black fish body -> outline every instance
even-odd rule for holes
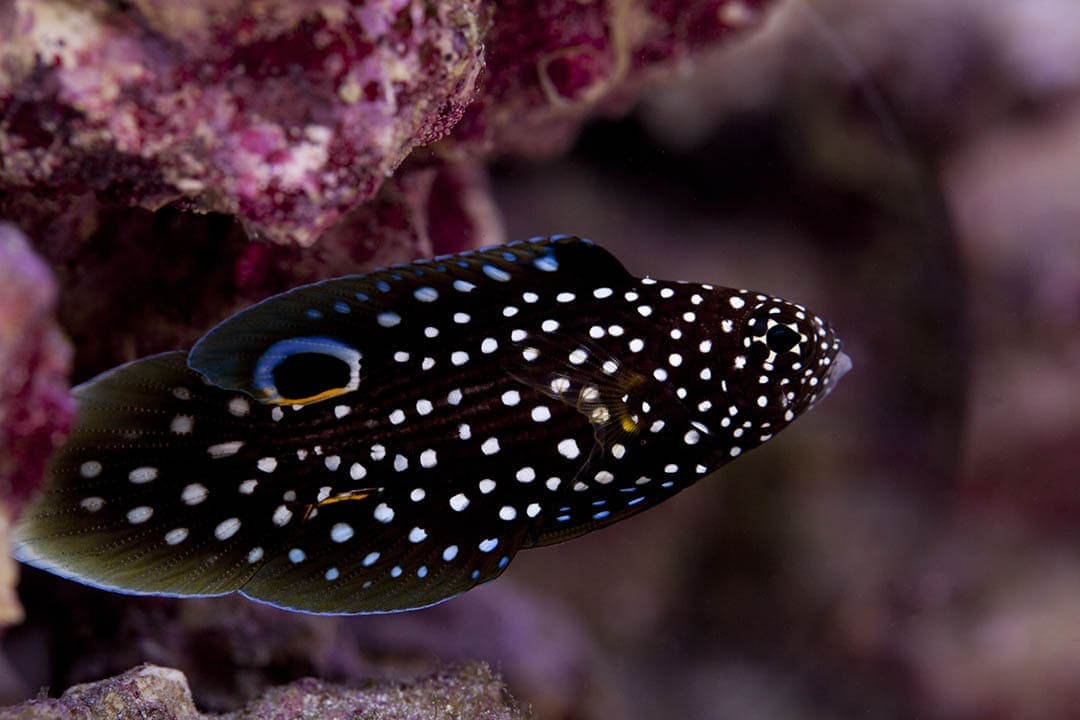
[[[23,561],[89,584],[125,592],[196,596],[234,592],[285,608],[322,613],[387,612],[437,603],[500,575],[518,550],[568,539],[648,509],[773,436],[827,394],[850,365],[829,325],[805,308],[756,292],[633,277],[605,250],[583,239],[558,236],[410,264],[297,288],[236,314],[203,337],[192,350],[150,357],[114,369],[75,389],[80,406],[76,428],[51,465],[49,487],[17,527],[16,555]]]

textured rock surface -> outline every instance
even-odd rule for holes
[[[118,4],[97,0],[76,5],[59,0],[18,0],[4,5],[0,34],[0,186],[58,197],[96,191],[112,201],[154,210],[170,202],[191,209],[235,214],[253,235],[308,246],[351,210],[371,198],[414,148],[429,145],[448,134],[478,96],[457,136],[473,149],[541,154],[567,145],[584,119],[602,107],[624,106],[658,64],[669,67],[695,49],[753,23],[765,0],[701,0],[679,4],[655,0],[503,2],[468,0],[434,3],[417,0],[324,0],[315,6],[283,2],[183,0]]]
[[[64,437],[75,411],[68,393],[67,377],[70,367],[70,348],[54,319],[57,297],[57,285],[52,273],[30,247],[23,235],[12,225],[0,222],[0,499],[0,546],[6,547],[10,522],[16,517],[22,504],[40,483],[48,456]],[[0,558],[0,627],[22,618],[14,590],[17,574],[14,562],[4,553]]]
[[[691,53],[732,34],[756,26],[770,0],[609,0],[602,2],[581,2],[577,0],[496,1],[494,23],[487,37],[487,69],[478,96],[453,134],[453,138],[497,151],[539,157],[567,147],[586,119],[600,112],[625,111],[646,82],[688,60]]]
[[[222,715],[200,713],[195,705],[185,675],[177,670],[146,664],[112,678],[73,687],[57,699],[33,700],[12,708],[0,709],[0,718],[7,720],[52,720],[59,717],[83,720],[144,720],[148,718],[169,718],[173,720],[258,720],[269,718],[280,720],[301,720],[361,718],[373,720],[408,718],[418,720],[452,718],[482,718],[486,720],[523,720],[531,716],[518,707],[501,680],[483,664],[452,669],[407,683],[371,683],[361,688],[334,685],[312,679],[303,679],[289,685],[270,689],[241,709]]]
[[[236,214],[256,236],[308,245],[350,209],[371,197],[414,147],[429,144],[449,131],[471,98],[482,63],[480,43],[485,16],[479,0],[432,3],[403,0],[372,0],[357,8],[344,0],[307,4],[172,0],[121,6],[101,1],[73,4],[56,0],[22,0],[8,5],[9,22],[0,24],[0,115],[5,119],[0,133],[0,184],[65,196],[91,190],[150,209],[181,200],[187,207]]]
[[[4,679],[21,675],[23,690],[13,687],[0,697],[0,704],[22,700],[35,688],[47,685],[58,689],[114,675],[142,662],[174,668],[186,674],[197,706],[206,711],[234,710],[273,686],[310,675],[331,682],[353,682],[370,676],[399,679],[436,671],[446,663],[466,663],[480,658],[497,668],[518,697],[525,699],[544,718],[570,717],[593,705],[609,716],[620,716],[618,699],[605,697],[605,675],[610,663],[598,654],[589,632],[560,604],[515,587],[513,581],[489,584],[453,601],[419,612],[377,617],[323,617],[287,612],[234,597],[180,600],[118,596],[68,582],[59,584],[39,571],[28,568],[20,591],[29,611],[26,623],[10,631],[3,648],[20,665],[18,675],[0,666],[0,693],[5,692]]]

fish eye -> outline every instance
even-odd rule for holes
[[[785,325],[777,324],[768,330],[766,334],[766,343],[771,351],[778,354],[786,352],[795,347],[799,341],[800,337],[799,333]]]

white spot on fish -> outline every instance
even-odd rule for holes
[[[164,537],[167,544],[172,545],[176,545],[184,541],[188,537],[189,533],[188,528],[175,528],[166,533]]]
[[[170,431],[176,434],[187,434],[192,433],[194,421],[193,417],[188,415],[177,415],[172,420],[170,424]]]
[[[192,483],[184,487],[181,493],[181,499],[187,506],[195,506],[206,500],[209,495],[208,489],[203,485],[199,483]]]
[[[580,450],[576,440],[569,438],[559,442],[557,448],[559,453],[564,457],[571,460],[577,458],[580,454]]]
[[[243,417],[248,415],[250,411],[250,403],[245,398],[235,397],[230,400],[228,404],[228,409],[229,413],[237,417]]]
[[[155,480],[158,476],[158,469],[154,467],[144,466],[132,470],[129,474],[129,481],[135,484],[144,484]]]
[[[237,518],[233,517],[223,521],[216,526],[214,531],[214,535],[219,541],[223,541],[232,537],[241,528],[241,521]]]
[[[243,441],[231,441],[208,446],[207,451],[211,458],[218,459],[236,454],[244,445]]]
[[[80,503],[80,506],[85,510],[89,512],[99,512],[105,505],[105,501],[103,498],[94,496],[84,498]]]
[[[272,520],[273,524],[279,527],[282,527],[290,521],[293,515],[292,511],[288,509],[285,505],[278,505],[272,516]]]
[[[354,532],[351,526],[346,523],[337,523],[332,526],[330,534],[332,541],[336,543],[344,543],[353,537]]]
[[[140,524],[146,522],[153,514],[153,508],[146,506],[138,506],[128,511],[126,515],[128,522],[132,524]]]
[[[384,312],[377,315],[377,321],[380,326],[388,328],[396,326],[401,323],[402,319],[400,315],[394,312]]]

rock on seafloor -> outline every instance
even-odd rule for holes
[[[57,285],[52,273],[14,226],[0,223],[0,498],[0,547],[6,548],[9,525],[25,500],[40,484],[47,458],[66,433],[74,412],[74,405],[68,393],[68,375],[71,351],[53,316],[57,298]],[[20,620],[22,613],[14,594],[15,564],[6,552],[0,552],[0,626]]]
[[[644,81],[712,42],[755,23],[769,0],[613,0],[609,2],[456,0],[436,3],[417,0],[322,0],[319,4],[242,0],[138,0],[128,3],[13,0],[0,5],[0,188],[54,198],[97,192],[106,201],[153,210],[169,204],[197,211],[235,214],[251,235],[308,247],[358,205],[370,200],[413,150],[454,135],[417,162],[497,152],[541,155],[566,147],[588,116],[625,109]]]
[[[407,683],[387,683],[353,687],[326,683],[310,678],[271,689],[239,710],[221,715],[200,713],[195,706],[184,674],[177,670],[151,665],[143,665],[113,678],[73,687],[57,699],[32,700],[0,711],[1,720],[44,720],[62,717],[83,720],[130,720],[150,718],[169,718],[173,720],[260,720],[264,719],[287,720],[364,718],[370,720],[389,718],[409,718],[413,720],[460,718],[523,720],[531,715],[518,707],[499,677],[484,664],[473,664],[445,671]]]

